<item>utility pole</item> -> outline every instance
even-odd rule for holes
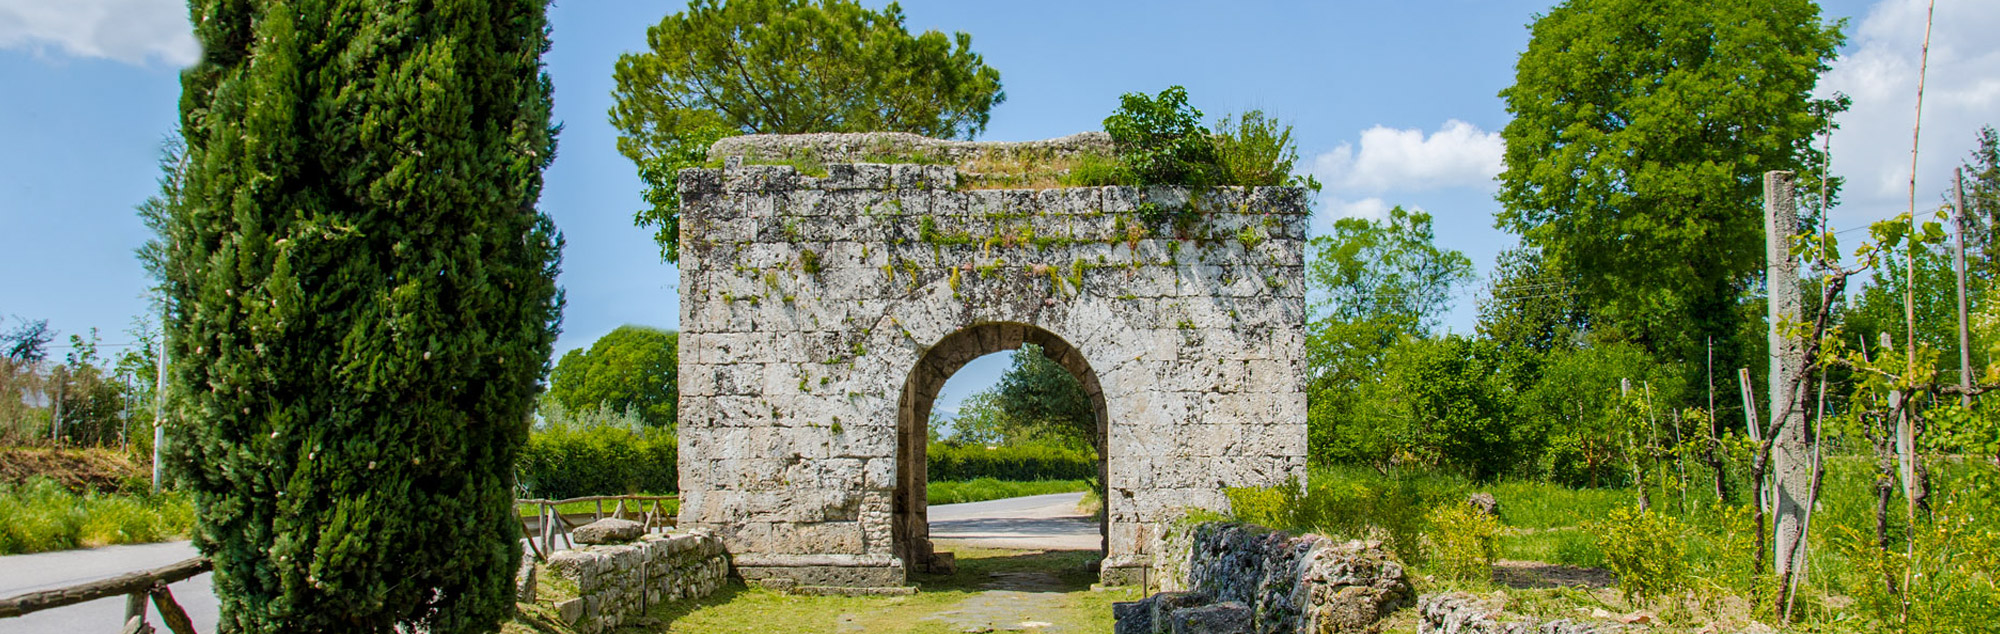
[[[55,397],[52,409],[51,432],[51,444],[59,444],[63,417],[64,394],[67,381],[67,365],[57,365],[50,374],[56,381]]]
[[[1954,255],[1954,265],[1956,270],[1959,347],[1961,370],[1959,383],[1962,390],[1961,403],[1964,408],[1971,408],[1970,351],[1967,304],[1965,246],[1966,212],[1963,189],[1963,167],[1954,171],[1954,215],[1957,227]]]
[[[1780,579],[1787,579],[1797,566],[1803,534],[1806,501],[1811,484],[1812,461],[1804,421],[1806,391],[1802,389],[1805,360],[1802,342],[1788,331],[1788,326],[1802,323],[1802,296],[1797,259],[1791,254],[1791,242],[1798,226],[1793,173],[1773,170],[1764,175],[1765,226],[1767,239],[1767,295],[1770,360],[1767,402],[1775,431],[1772,441],[1772,473],[1774,481],[1774,570]]]
[[[162,446],[164,442],[164,420],[163,407],[166,395],[166,373],[167,359],[166,332],[163,321],[156,357],[156,387],[154,395],[155,418],[153,428],[152,467],[152,489],[154,493],[160,492],[162,477]]]

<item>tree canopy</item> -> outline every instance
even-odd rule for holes
[[[463,0],[445,3],[351,0],[337,3],[194,2],[190,13],[204,56],[184,74],[179,127],[188,147],[178,200],[159,215],[157,249],[175,411],[189,425],[167,448],[200,510],[194,544],[212,561],[224,632],[492,632],[513,613],[521,528],[513,503],[516,459],[554,340],[561,303],[555,280],[561,244],[554,225],[536,206],[555,147],[550,80],[541,67],[549,43],[544,0]]]
[[[572,413],[605,408],[620,412],[632,410],[649,426],[671,428],[675,426],[677,406],[678,333],[639,326],[626,325],[618,328],[598,339],[587,349],[571,350],[562,357],[551,374],[550,397]]]
[[[908,33],[901,7],[893,2],[877,12],[851,0],[696,0],[683,12],[668,15],[646,32],[650,51],[622,55],[615,66],[615,104],[609,116],[620,132],[619,151],[638,165],[650,206],[635,215],[637,225],[654,228],[665,260],[678,262],[678,198],[674,189],[679,168],[702,165],[707,147],[720,137],[748,133],[901,131],[942,138],[970,138],[984,130],[993,107],[1004,101],[999,72],[972,51],[970,34]]]
[[[1497,226],[1520,235],[1570,275],[1599,323],[1618,328],[1656,353],[1686,360],[1700,356],[1705,336],[1724,343],[1737,329],[1746,311],[1735,310],[1762,264],[1761,175],[1771,169],[1805,173],[1820,160],[1810,143],[1841,104],[1815,100],[1811,93],[1843,40],[1839,24],[1826,24],[1811,0],[1731,0],[1667,4],[1648,0],[1569,0],[1535,21],[1527,50],[1518,58],[1516,82],[1501,93],[1513,118],[1501,132],[1506,144]]]
[[[1012,355],[1010,366],[995,386],[967,397],[950,423],[952,432],[946,440],[970,444],[1018,444],[1039,443],[1082,448],[1094,448],[1097,436],[1095,412],[1079,380],[1064,367],[1048,358],[1040,346],[1026,343]]]
[[[1309,309],[1313,318],[1344,322],[1376,322],[1398,332],[1419,332],[1435,326],[1450,306],[1454,288],[1470,280],[1475,275],[1471,260],[1458,251],[1438,248],[1434,243],[1431,215],[1421,211],[1409,212],[1397,205],[1382,221],[1348,217],[1335,221],[1332,235],[1313,237],[1308,246],[1313,255],[1306,269]]]

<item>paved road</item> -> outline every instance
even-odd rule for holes
[[[975,547],[1047,550],[1093,550],[1101,547],[1098,524],[1074,510],[1083,493],[1066,493],[929,507],[932,538]],[[175,563],[198,554],[188,541],[120,546],[24,555],[0,556],[0,598],[61,587]],[[60,633],[65,634],[116,633],[122,625],[124,599],[110,598],[0,621],[0,634]],[[208,572],[170,586],[175,598],[189,612],[198,632],[214,632],[219,615]],[[158,626],[157,613],[149,610],[148,620]]]
[[[930,506],[928,512],[931,539],[949,543],[976,547],[1039,550],[1098,550],[1102,545],[1099,524],[1075,509],[1084,494],[1079,492],[1032,496],[963,504]]]
[[[188,541],[155,544],[110,546],[100,548],[0,557],[0,597],[61,587],[175,563],[198,554]],[[125,599],[111,598],[0,620],[0,634],[56,633],[67,634],[113,634],[123,626]],[[169,585],[173,595],[189,614],[198,632],[214,632],[219,615],[217,603],[212,593],[211,572]],[[159,627],[163,627],[149,604],[148,621]]]

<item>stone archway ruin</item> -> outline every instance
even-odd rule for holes
[[[1099,411],[1107,493],[1104,583],[1142,583],[1164,525],[1186,508],[1226,509],[1225,487],[1274,485],[1305,474],[1303,241],[1308,209],[1298,188],[1062,187],[1061,173],[1110,151],[1102,133],[1023,143],[948,142],[897,133],[731,137],[710,150],[725,167],[681,172],[680,525],[711,530],[726,544],[743,579],[775,586],[889,587],[903,585],[908,569],[928,565],[921,511],[897,500],[912,493],[911,418],[927,411],[937,383],[970,358],[1029,342],[1048,343],[1059,361],[1084,378]]]

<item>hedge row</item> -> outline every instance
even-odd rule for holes
[[[985,478],[1008,481],[1064,480],[1093,480],[1097,478],[1097,460],[1093,452],[1040,445],[1004,446],[992,448],[975,445],[956,445],[933,443],[928,448],[928,479],[932,481],[961,481]]]
[[[613,426],[561,426],[534,431],[517,464],[520,481],[529,496],[548,499],[637,493],[658,494],[677,492],[677,440],[674,434],[658,429],[632,429]],[[1094,480],[1097,476],[1097,460],[1092,452],[1040,445],[988,447],[973,445],[962,446],[937,443],[928,448],[928,479],[932,481],[964,481],[985,478],[1005,481]]]
[[[638,494],[663,494],[677,492],[677,438],[673,433],[659,429],[633,429],[611,426],[560,426],[535,430],[517,463],[520,481],[532,498],[557,499],[595,495]]]

